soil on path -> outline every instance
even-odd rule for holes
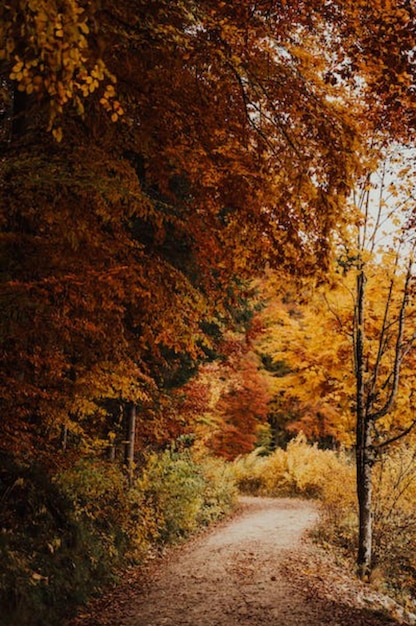
[[[409,623],[398,617],[394,617],[395,605],[383,603],[382,598],[345,573],[309,542],[301,541],[317,517],[317,512],[312,502],[290,499],[242,498],[239,514],[210,531],[183,545],[168,551],[167,555],[146,570],[144,579],[138,579],[137,571],[125,583],[91,606],[89,610],[72,622],[70,626],[317,626],[325,625],[357,626],[396,625]]]

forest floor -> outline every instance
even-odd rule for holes
[[[68,626],[349,626],[395,625],[415,623],[391,600],[360,581],[329,552],[313,544],[306,534],[317,518],[317,510],[312,502],[300,500],[244,497],[235,515],[187,542],[166,551],[163,557],[154,559],[143,568],[134,568],[124,573],[121,584],[90,604]]]

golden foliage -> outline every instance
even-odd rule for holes
[[[334,476],[339,476],[340,482],[344,481],[346,468],[348,464],[344,455],[333,451],[319,449],[316,445],[312,446],[308,444],[304,435],[300,434],[289,443],[286,449],[278,448],[268,456],[261,456],[261,450],[257,450],[250,454],[234,461],[233,468],[238,486],[245,492],[267,496],[298,496],[326,498],[326,494],[331,492],[334,481]]]
[[[62,141],[62,129],[60,119],[66,105],[71,103],[80,115],[84,112],[84,99],[97,90],[104,81],[111,81],[106,87],[102,97],[104,109],[114,110],[113,116],[119,116],[123,113],[119,103],[114,102],[115,93],[113,84],[117,79],[109,72],[102,58],[93,58],[89,38],[93,14],[76,0],[66,0],[60,4],[46,0],[31,0],[26,3],[3,4],[0,10],[0,41],[6,42],[0,53],[0,61],[9,61],[10,69],[9,78],[16,82],[18,90],[27,94],[47,98],[49,102],[49,127],[57,141]],[[21,41],[25,41],[25,49],[21,45]]]

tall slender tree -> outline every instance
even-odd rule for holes
[[[414,319],[414,233],[406,231],[413,196],[414,164],[402,169],[396,164],[390,172],[396,178],[388,182],[388,172],[385,161],[382,167],[377,186],[378,199],[375,205],[372,201],[373,189],[371,178],[366,178],[358,194],[357,203],[362,213],[362,222],[357,231],[357,244],[352,265],[356,272],[353,326],[352,331],[356,396],[355,412],[356,416],[356,448],[357,492],[359,511],[359,533],[357,563],[361,577],[369,576],[372,565],[372,519],[373,515],[372,492],[372,470],[378,451],[408,434],[416,423],[415,419],[388,431],[378,426],[393,410],[398,394],[404,361],[406,357],[414,347],[416,335],[413,329]],[[369,347],[366,328],[372,323],[367,307],[366,284],[369,279],[368,261],[377,253],[377,240],[386,228],[385,222],[401,223],[396,241],[389,243],[391,268],[381,316],[378,321],[376,347],[372,355]],[[402,214],[399,218],[397,208],[401,209]],[[386,201],[386,194],[392,196]]]
[[[356,457],[359,530],[358,566],[361,577],[368,577],[372,566],[372,487],[373,467],[380,451],[409,434],[415,425],[412,402],[415,382],[415,331],[416,307],[414,285],[414,189],[415,171],[414,152],[396,148],[394,153],[376,171],[364,177],[351,200],[357,211],[356,219],[337,251],[336,271],[313,296],[304,294],[297,298],[276,298],[265,311],[264,318],[273,331],[261,340],[260,348],[271,356],[272,362],[284,364],[286,369],[275,380],[275,390],[290,402],[296,401],[299,415],[293,427],[304,430],[310,439],[325,441],[328,436],[356,449]]]

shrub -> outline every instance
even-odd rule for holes
[[[233,506],[236,490],[230,473],[223,462],[205,458],[196,462],[190,451],[178,452],[168,450],[158,455],[152,453],[145,459],[134,483],[130,487],[124,473],[115,465],[98,459],[84,459],[63,470],[52,479],[40,468],[18,466],[8,458],[2,465],[0,500],[3,504],[0,513],[0,598],[2,626],[46,626],[58,623],[75,605],[83,602],[114,576],[117,569],[127,563],[142,561],[153,546],[174,542],[223,515]]]
[[[203,506],[198,515],[198,523],[205,526],[229,513],[234,507],[236,503],[238,495],[238,491],[231,465],[222,460],[207,456],[198,459],[198,464],[201,469],[204,479],[203,494]]]
[[[254,449],[254,451],[247,455],[242,457],[238,457],[232,464],[232,469],[236,484],[240,492],[250,495],[260,495],[264,489],[264,483],[263,472],[265,464],[267,461],[265,457],[261,456],[261,452],[260,448]]]
[[[400,600],[411,603],[411,609],[415,611],[415,601],[410,599],[416,597],[416,512],[414,504],[416,500],[416,453],[413,447],[403,443],[383,454],[374,469],[374,562],[379,573],[380,581],[382,585],[399,593]]]
[[[326,491],[330,492],[330,484],[338,474],[341,480],[345,472],[346,460],[343,456],[333,451],[319,449],[316,445],[310,446],[303,435],[299,435],[289,443],[286,450],[279,448],[267,457],[261,456],[261,451],[257,450],[245,457],[237,459],[234,463],[234,472],[237,483],[242,492],[256,495],[281,496],[322,497]]]
[[[175,541],[179,538],[188,534],[196,528],[198,514],[203,504],[202,494],[204,483],[203,478],[198,468],[193,463],[188,455],[180,454],[167,450],[160,455],[150,454],[141,475],[136,481],[135,486],[138,491],[142,493],[146,506],[152,509],[157,528],[157,540],[162,543]]]
[[[40,468],[19,466],[9,459],[2,459],[2,506],[0,524],[2,529],[0,537],[1,566],[0,575],[0,602],[2,609],[2,624],[9,626],[41,625],[55,623],[71,605],[84,601],[89,594],[96,592],[99,586],[110,579],[114,564],[114,551],[109,550],[108,530],[102,525],[96,529],[86,515],[78,515],[68,494]]]
[[[157,543],[173,542],[196,530],[200,525],[204,525],[224,515],[233,505],[236,495],[236,489],[231,475],[226,469],[226,465],[223,461],[205,458],[196,462],[190,451],[178,452],[167,450],[160,455],[151,454],[140,476],[136,482],[136,488],[142,493],[147,506],[152,509],[157,525]]]

